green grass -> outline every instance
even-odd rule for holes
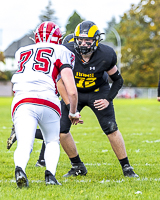
[[[51,199],[72,200],[92,200],[101,199],[99,200],[109,199],[113,200],[118,199],[128,200],[137,199],[142,199],[146,200],[151,199],[160,199],[160,125],[159,121],[160,115],[160,104],[154,99],[136,99],[132,100],[126,99],[115,99],[114,101],[116,113],[117,123],[125,141],[128,156],[131,164],[134,168],[135,172],[141,177],[137,179],[129,178],[125,178],[122,173],[121,167],[114,153],[106,136],[100,128],[96,118],[90,109],[86,107],[81,114],[84,121],[83,125],[72,126],[72,134],[76,143],[81,158],[88,170],[88,175],[80,177],[64,178],[63,176],[71,167],[70,162],[67,156],[61,147],[61,153],[57,169],[56,177],[58,181],[62,183],[62,186],[46,186],[44,180],[44,168],[36,168],[35,164],[38,158],[42,141],[35,139],[34,148],[27,166],[26,171],[29,181],[30,188],[18,189],[15,182],[14,173],[14,162],[13,157],[16,146],[16,142],[9,151],[6,148],[6,141],[10,134],[12,123],[10,109],[12,98],[4,98],[0,97],[0,134],[1,138],[0,153],[0,199],[6,200],[15,199],[23,199],[46,200]]]

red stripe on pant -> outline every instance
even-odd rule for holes
[[[28,103],[34,104],[47,106],[48,107],[54,110],[59,116],[59,117],[61,116],[61,112],[59,107],[55,104],[54,103],[44,99],[34,98],[26,98],[21,100],[15,104],[12,112],[12,118],[15,112],[18,108],[20,105]]]

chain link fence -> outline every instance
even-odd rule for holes
[[[150,99],[153,98],[157,98],[157,88],[148,88],[132,87],[125,87],[121,89],[118,93],[116,98],[129,98],[127,99],[132,98],[146,98]]]
[[[134,87],[136,88],[128,87],[123,87],[118,93],[116,98],[146,98],[150,99],[151,98],[156,98],[157,96],[157,88],[142,88]],[[0,81],[0,96],[11,96],[13,95],[12,90],[12,85],[10,81]]]
[[[0,96],[12,96],[13,95],[12,88],[12,83],[9,81],[0,81]]]

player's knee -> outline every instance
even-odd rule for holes
[[[117,125],[115,121],[110,121],[106,123],[108,124],[107,125],[105,129],[104,128],[104,133],[107,135],[111,134],[116,131],[118,130],[118,129]]]

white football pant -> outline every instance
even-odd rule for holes
[[[54,175],[55,175],[57,164],[59,159],[60,151],[59,143],[60,123],[60,118],[55,111],[54,111],[50,108],[43,106],[36,105],[30,104],[24,104],[20,106],[19,106],[13,118],[13,122],[14,122],[17,140],[17,147],[14,154],[14,158],[15,166],[18,166],[22,168],[24,172],[30,157],[30,153],[32,152],[36,129],[38,124],[42,132],[45,143],[46,144],[45,155],[46,170],[48,170]]]

